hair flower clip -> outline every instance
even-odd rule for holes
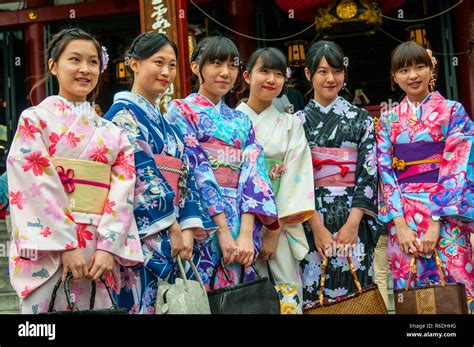
[[[109,60],[109,56],[107,52],[107,49],[103,46],[102,45],[101,55],[100,60],[101,58],[101,68],[100,73],[103,73],[107,68]]]

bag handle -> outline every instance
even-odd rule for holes
[[[72,298],[70,290],[70,282],[73,276],[71,272],[69,272],[64,283],[64,290],[67,302],[72,311],[79,311]],[[59,278],[53,289],[52,295],[48,310],[49,313],[55,311],[55,302],[58,290],[62,282],[62,278]],[[111,300],[113,309],[117,309],[117,304],[113,295],[110,287],[103,275],[100,276],[100,280],[105,286]],[[89,310],[93,310],[95,305],[96,285],[96,281],[92,281],[92,286]]]
[[[274,279],[274,277],[269,264],[269,261],[265,262],[267,263],[267,270],[270,282],[271,282],[275,287],[276,283]]]
[[[222,257],[221,257],[219,262],[216,265],[211,276],[210,283],[210,290],[214,290],[214,284],[216,276],[217,276],[218,268],[221,267],[223,272],[226,279],[229,283],[232,283],[232,280],[225,265],[224,266],[224,261]],[[239,283],[244,283],[245,275],[245,268],[242,264],[241,268],[241,272],[240,276]],[[257,270],[253,262],[251,266],[251,267],[255,273],[258,279],[262,278],[260,274]]]
[[[177,262],[178,264],[181,277],[182,278],[186,289],[188,288],[188,281],[184,268],[183,263],[179,255],[177,257]],[[188,261],[188,262],[196,278],[196,279],[204,291],[205,293],[206,291],[204,284],[200,275],[192,260]]]
[[[319,297],[320,306],[323,307],[324,298],[324,294],[325,276],[328,264],[328,259],[325,255],[323,258],[323,264],[320,282],[320,286]],[[348,262],[349,266],[351,272],[356,286],[358,290],[359,295],[362,295],[362,287],[358,278],[355,268],[351,259],[351,257],[346,257]]]
[[[407,284],[404,291],[408,291],[413,280],[414,279],[415,280],[414,284],[414,288],[416,288],[417,269],[417,260],[415,255],[413,255],[410,262],[410,267],[408,276],[407,280]],[[441,286],[445,288],[446,282],[445,280],[446,276],[444,271],[444,267],[440,258],[436,249],[434,252],[436,264],[438,269],[441,281]]]

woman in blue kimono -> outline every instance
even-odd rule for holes
[[[205,209],[219,229],[216,233],[202,232],[196,233],[195,237],[198,241],[195,261],[204,283],[209,288],[224,287],[237,282],[240,277],[242,266],[246,267],[245,280],[255,279],[255,274],[250,267],[254,262],[260,248],[262,224],[269,230],[276,230],[279,226],[274,195],[266,167],[262,146],[257,143],[251,120],[246,114],[229,107],[220,99],[232,89],[238,76],[240,60],[238,51],[235,45],[230,39],[223,37],[208,37],[199,42],[191,58],[191,68],[197,83],[194,93],[181,100],[174,100],[168,105],[167,116],[170,122],[178,126],[183,133],[191,166],[195,171],[196,181]],[[227,277],[219,267],[216,280],[211,284],[211,276],[222,256],[227,269]]]
[[[203,229],[203,215],[193,173],[193,169],[189,167],[183,137],[179,130],[165,120],[156,104],[156,100],[173,82],[176,75],[177,46],[164,35],[156,32],[148,32],[140,35],[135,39],[126,54],[127,65],[133,73],[133,85],[131,91],[120,92],[115,95],[113,105],[104,117],[127,131],[130,141],[134,147],[135,164],[137,171],[134,212],[140,235],[145,261],[144,265],[134,269],[123,268],[121,272],[122,281],[119,299],[119,306],[128,308],[130,313],[153,314],[155,310],[155,305],[158,283],[169,276],[174,266],[173,258],[180,254],[181,259],[191,260],[195,232]]]

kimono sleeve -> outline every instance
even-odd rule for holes
[[[60,179],[50,158],[39,121],[38,111],[33,108],[24,111],[20,117],[17,131],[12,143],[7,162],[7,170],[13,239],[17,248],[17,254],[25,258],[41,257],[46,252],[54,252],[77,248],[77,238],[76,225],[73,219],[66,194]]]
[[[287,115],[291,120],[291,127],[289,131],[289,142],[284,160],[285,170],[281,177],[280,184],[280,189],[276,198],[278,209],[279,218],[286,223],[301,223],[309,219],[315,213],[313,168],[311,154],[305,135],[303,127],[299,118],[292,115]]]
[[[202,202],[210,217],[212,217],[223,212],[227,209],[226,204],[219,186],[217,182],[207,156],[199,144],[199,137],[197,127],[200,122],[199,116],[183,101],[179,100],[175,100],[169,103],[166,116],[170,123],[178,127],[184,137],[186,154],[189,160],[189,163],[194,172],[196,183]]]
[[[279,226],[277,210],[275,199],[266,167],[263,148],[257,141],[253,126],[251,120],[246,116],[248,120],[247,129],[248,136],[243,151],[243,161],[239,178],[238,197],[237,201],[240,208],[241,213],[253,213],[268,230],[277,230]]]
[[[460,103],[455,103],[451,116],[441,163],[440,168],[437,191],[430,196],[431,204],[431,214],[435,215],[453,217],[468,221],[474,221],[474,124]]]
[[[147,128],[139,123],[135,117],[127,110],[118,112],[111,121],[125,130],[133,149],[136,171],[136,178],[134,202],[134,213],[141,239],[152,235],[171,226],[176,220],[173,201],[174,197],[174,193],[164,177],[156,166],[150,141]]]
[[[133,150],[125,132],[120,131],[118,140],[120,149],[116,159],[112,166],[111,173],[110,188],[104,212],[99,222],[97,230],[99,236],[96,248],[112,253],[120,264],[124,266],[132,266],[144,261],[143,260],[141,245],[135,220],[133,213],[133,200],[135,184],[136,180],[135,171]]]
[[[374,122],[371,115],[367,112],[363,111],[364,122],[363,133],[360,141],[358,145],[358,151],[356,169],[356,183],[351,208],[359,208],[372,217],[377,218],[377,170],[376,147],[374,132]]]
[[[393,157],[392,148],[392,143],[389,135],[390,127],[390,123],[387,114],[382,114],[378,122],[377,139],[377,161],[380,178],[381,188],[381,197],[379,200],[379,214],[378,214],[380,221],[387,223],[397,217],[403,217],[402,198],[401,192],[397,178],[392,168],[392,161]]]

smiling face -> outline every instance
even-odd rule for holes
[[[167,44],[147,59],[140,60],[134,59],[130,59],[130,66],[134,74],[134,84],[132,90],[135,90],[149,100],[151,99],[155,100],[169,88],[170,84],[172,84],[176,76],[177,61],[175,52],[171,46]]]
[[[200,74],[199,71],[199,66],[194,60],[191,64],[191,68],[193,73],[198,76],[200,85],[198,92],[206,97],[215,104],[217,104],[221,98],[229,92],[233,87],[237,78],[239,70],[239,58],[231,59],[224,61],[217,59],[205,63]]]
[[[80,102],[85,101],[87,97],[94,89],[98,82],[100,67],[99,55],[96,47],[92,41],[86,40],[72,40],[67,45],[56,62],[50,59],[48,63],[51,74],[57,77],[59,88],[59,95],[64,97],[72,102]]]
[[[312,77],[309,69],[305,68],[305,73],[307,78],[312,84],[314,91],[314,99],[323,106],[327,106],[338,97],[338,93],[343,87],[345,76],[344,71],[333,67],[329,65],[324,55]]]
[[[419,102],[423,101],[425,97],[429,94],[429,84],[431,77],[431,68],[423,63],[414,64],[413,65],[407,66],[401,68],[396,71],[393,76],[394,82],[398,84],[401,89],[406,93],[408,99],[413,102]]]
[[[256,98],[265,101],[270,101],[270,102],[280,94],[283,88],[285,80],[283,72],[277,69],[272,69],[264,67],[261,58],[259,59],[253,68],[251,72],[245,72],[244,75],[245,80],[250,86],[250,98]]]

